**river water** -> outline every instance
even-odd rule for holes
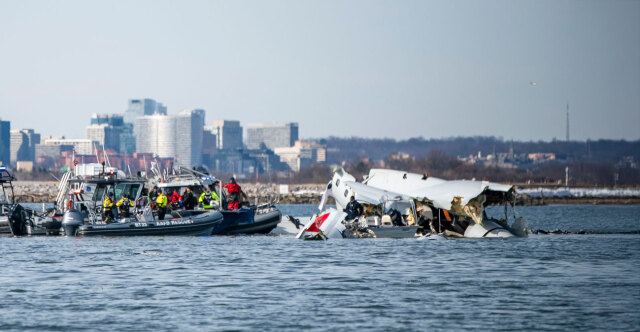
[[[131,330],[144,331],[172,330],[399,330],[638,330],[640,326],[640,234],[618,234],[630,231],[640,231],[640,206],[559,205],[519,208],[518,213],[526,217],[533,229],[589,230],[599,234],[581,235],[535,235],[519,239],[445,240],[385,239],[333,240],[325,242],[301,241],[289,236],[91,238],[49,237],[0,238],[0,330],[105,331]],[[283,214],[309,215],[316,211],[312,205],[282,205]]]

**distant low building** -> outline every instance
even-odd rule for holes
[[[297,172],[302,168],[304,168],[315,162],[314,157],[313,148],[306,148],[302,147],[302,144],[297,144],[292,147],[279,147],[274,149],[274,153],[279,156],[281,161],[287,164],[292,171]]]
[[[555,153],[529,153],[527,157],[529,157],[527,158],[535,163],[540,163],[552,161],[556,160],[556,156]]]
[[[91,155],[94,149],[93,142],[89,139],[77,139],[55,138],[50,138],[44,138],[44,145],[53,146],[57,145],[72,146],[76,154],[83,155]]]
[[[59,161],[65,151],[73,154],[74,146],[70,144],[69,145],[61,144],[36,144],[35,151],[35,158],[36,164],[40,167],[47,169],[53,167],[63,165]]]
[[[312,149],[314,162],[321,163],[326,162],[327,158],[327,150],[326,145],[321,144],[314,141],[300,140],[295,142],[294,146],[300,146],[303,148],[307,148]]]
[[[34,168],[34,162],[32,161],[17,161],[16,165],[16,169],[17,171],[26,172],[33,172]]]

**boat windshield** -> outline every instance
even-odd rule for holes
[[[120,198],[122,194],[124,194],[131,199],[136,199],[138,194],[138,192],[141,186],[141,184],[137,183],[120,183],[115,186],[115,195],[116,199]]]
[[[99,184],[97,185],[92,198],[92,201],[102,201],[103,198],[107,189],[107,185],[105,184]]]

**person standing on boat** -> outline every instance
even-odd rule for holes
[[[105,198],[103,202],[103,220],[105,223],[109,223],[113,221],[114,217],[112,209],[114,205],[113,200],[113,198],[114,194],[110,192]]]
[[[158,219],[163,221],[166,213],[166,208],[168,203],[167,196],[166,196],[161,192],[163,191],[158,191],[158,194],[155,202],[156,202],[157,207],[158,211]]]
[[[215,202],[217,202],[218,207],[219,205],[219,198],[215,191],[212,191],[210,186],[208,186],[206,191],[201,194],[198,200],[204,209],[212,209],[216,207]]]
[[[158,188],[154,186],[152,190],[149,194],[149,201],[152,209],[155,210],[157,209],[156,201],[158,197]]]
[[[187,187],[184,195],[183,196],[183,206],[185,210],[193,210],[197,204],[196,198],[195,197],[190,187]]]
[[[351,196],[350,201],[347,205],[343,211],[347,213],[346,221],[347,220],[351,220],[355,219],[364,214],[364,209],[360,203],[356,200],[355,201],[355,196]]]
[[[117,208],[118,206],[120,216],[124,218],[126,218],[130,217],[131,213],[130,212],[130,208],[134,207],[134,203],[130,200],[126,194],[122,194],[122,198],[116,203]]]
[[[239,209],[239,200],[242,193],[241,187],[237,184],[235,179],[236,178],[232,177],[230,179],[230,183],[222,185],[225,189],[226,188],[229,194],[229,198],[228,209],[231,210]]]
[[[178,194],[177,190],[174,189],[170,199],[170,206],[172,210],[177,210],[181,208],[182,197]]]

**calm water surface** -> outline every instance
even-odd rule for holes
[[[536,235],[521,239],[497,240],[395,240],[375,239],[305,242],[286,236],[93,238],[45,237],[20,238],[0,237],[0,330],[112,331],[117,330],[357,330],[638,330],[640,326],[640,234],[593,234],[589,235]],[[640,206],[563,206],[519,207],[518,212],[530,221],[530,227],[538,229],[588,230],[603,233],[640,231]],[[283,205],[283,214],[310,215],[316,207]],[[501,209],[492,209],[492,213],[502,213]]]

